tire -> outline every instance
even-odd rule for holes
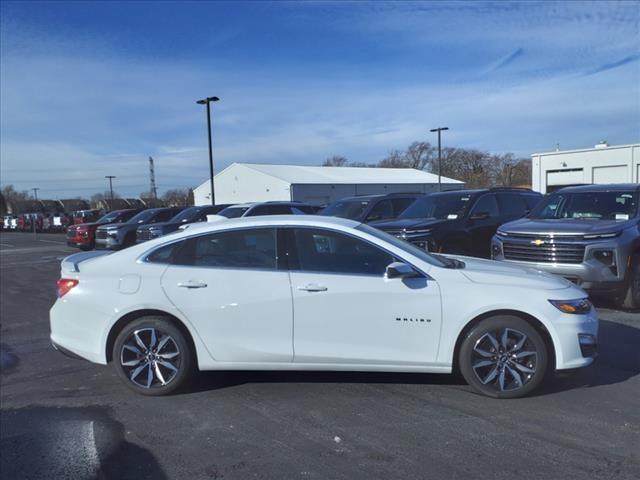
[[[549,358],[546,344],[538,332],[527,321],[515,316],[505,315],[487,318],[471,329],[464,339],[459,352],[458,364],[465,381],[480,393],[495,398],[518,398],[528,394],[538,387],[545,377]],[[506,331],[508,336],[503,337]]]
[[[128,324],[119,334],[114,342],[113,355],[113,362],[116,372],[127,387],[140,394],[154,396],[168,395],[183,387],[187,386],[194,372],[194,352],[189,341],[185,336],[182,331],[166,318],[158,316],[146,316],[135,320]],[[156,348],[161,344],[161,349]]]
[[[631,309],[631,310],[640,308],[640,254],[635,254],[631,260],[626,283],[626,289],[618,305],[624,309]]]
[[[91,245],[83,245],[79,246],[80,250],[84,251],[88,251],[92,250],[92,249]]]

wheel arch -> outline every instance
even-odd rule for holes
[[[188,327],[177,317],[165,311],[156,309],[140,309],[129,312],[118,319],[112,326],[108,334],[105,344],[105,352],[107,364],[113,360],[113,349],[116,339],[119,334],[128,324],[137,319],[147,316],[159,316],[167,319],[182,332],[189,343],[192,350],[196,358],[197,365],[198,350],[195,344],[194,339]]]
[[[524,320],[532,326],[541,336],[547,348],[549,356],[549,364],[555,371],[556,365],[556,346],[549,331],[542,322],[532,315],[518,310],[508,309],[500,309],[485,312],[478,315],[466,323],[458,335],[453,352],[452,366],[454,372],[459,372],[458,358],[460,349],[463,341],[471,329],[480,324],[483,320],[497,316],[506,315],[515,316]]]

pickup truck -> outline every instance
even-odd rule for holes
[[[168,221],[184,208],[171,208],[154,208],[144,210],[123,223],[99,226],[96,231],[96,247],[117,250],[128,247],[136,243],[136,231],[138,227],[145,225],[164,222]]]
[[[67,245],[77,247],[83,250],[90,250],[95,248],[95,240],[97,227],[122,223],[127,221],[132,217],[141,211],[141,209],[124,209],[113,211],[99,218],[96,222],[76,224],[68,227],[66,235]]]
[[[563,188],[546,197],[527,217],[502,225],[492,240],[491,253],[493,259],[530,267],[559,275],[573,282],[594,296],[605,297],[614,301],[623,308],[640,308],[640,184],[613,184],[609,185],[589,185]]]
[[[198,222],[207,222],[207,215],[216,214],[230,205],[215,205],[213,206],[196,206],[184,209],[167,222],[154,223],[147,225],[143,225],[137,228],[136,235],[136,243],[140,243],[149,240],[162,236],[177,230],[183,225]]]

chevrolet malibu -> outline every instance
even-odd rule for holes
[[[134,391],[149,395],[164,395],[186,386],[195,370],[316,370],[450,373],[456,369],[479,392],[497,398],[515,398],[533,391],[551,371],[589,366],[596,355],[598,318],[584,291],[566,280],[539,271],[481,259],[431,254],[389,234],[351,220],[314,216],[264,216],[203,224],[117,252],[85,252],[63,259],[57,300],[50,312],[51,340],[57,350],[101,364],[112,363],[123,382]]]

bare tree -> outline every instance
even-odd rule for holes
[[[93,194],[90,198],[90,203],[95,204],[103,200],[110,200],[111,198],[111,192],[109,191],[104,191],[106,192]],[[113,198],[121,198],[120,194],[114,190],[113,194]]]
[[[322,166],[328,166],[341,167],[348,166],[348,160],[346,157],[338,155],[334,155],[324,160]]]
[[[3,187],[1,191],[2,195],[7,203],[14,204],[17,202],[29,200],[33,199],[32,195],[27,190],[19,191],[16,190],[13,185],[10,184]]]
[[[393,150],[389,152],[388,156],[379,162],[377,166],[383,168],[407,168],[408,162],[405,153],[399,150]]]
[[[168,206],[185,207],[193,205],[193,194],[191,190],[185,188],[183,189],[172,189],[167,191],[163,194],[162,199],[163,203]]]

